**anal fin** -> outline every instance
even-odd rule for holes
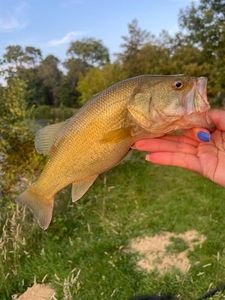
[[[78,182],[73,183],[72,186],[72,202],[75,202],[81,198],[88,190],[94,182],[96,179],[98,175],[93,175],[95,176],[90,177],[84,181]]]

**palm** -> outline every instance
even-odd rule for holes
[[[147,160],[153,163],[164,165],[171,165],[186,168],[199,173],[217,183],[225,187],[225,111],[216,109],[208,112],[208,117],[211,123],[215,125],[216,130],[212,133],[210,142],[201,142],[198,136],[199,132],[206,132],[210,137],[210,133],[205,128],[193,128],[186,131],[184,135],[180,136],[173,136],[167,135],[160,138],[140,140],[136,142],[133,148],[142,151],[147,151],[151,153],[146,156],[146,160]]]
[[[225,166],[225,133],[219,130],[216,130],[212,135],[212,139],[210,143],[199,143],[197,147],[197,153],[196,155],[198,158],[201,169],[200,168],[200,173],[204,176],[221,185],[225,186],[225,178],[224,174]]]
[[[224,173],[225,167],[225,133],[217,129],[211,136],[211,142],[201,142],[197,140],[194,131],[203,130],[205,129],[196,129],[187,131],[184,136],[173,136],[167,135],[160,138],[151,139],[147,139],[136,142],[135,148],[142,151],[147,151],[151,153],[145,157],[147,160],[153,163],[164,165],[170,165],[182,167],[197,172],[219,184],[225,186],[225,177]]]

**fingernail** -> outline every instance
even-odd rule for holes
[[[146,155],[145,158],[146,161],[150,161],[150,155]]]
[[[209,142],[211,137],[209,136],[211,135],[205,132],[200,131],[200,132],[197,133],[197,135],[200,140],[204,142]]]

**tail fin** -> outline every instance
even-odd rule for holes
[[[53,199],[50,200],[52,201],[47,201],[40,195],[35,193],[29,189],[28,189],[20,195],[18,197],[16,200],[17,203],[20,204],[27,206],[32,212],[35,218],[42,229],[46,230],[48,227],[50,223],[52,218],[53,204]]]

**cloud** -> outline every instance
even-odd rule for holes
[[[51,47],[59,46],[70,42],[71,41],[76,37],[82,34],[81,32],[70,32],[66,34],[63,38],[56,40],[52,40],[48,42],[48,46]]]
[[[22,29],[26,27],[28,23],[27,15],[28,5],[26,1],[21,1],[17,6],[13,6],[8,9],[1,9],[0,12],[0,32],[11,32]]]

